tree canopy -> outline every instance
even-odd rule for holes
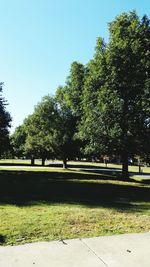
[[[84,89],[84,114],[80,128],[80,135],[88,140],[87,149],[94,151],[97,150],[101,153],[114,154],[120,154],[123,164],[123,177],[128,178],[128,157],[135,154],[140,154],[145,148],[145,141],[149,142],[150,113],[149,104],[150,97],[149,82],[150,59],[149,55],[150,39],[150,35],[149,20],[145,15],[141,22],[135,12],[131,12],[128,14],[124,13],[109,24],[110,37],[109,42],[106,46],[101,38],[98,39],[94,58],[90,61],[88,75],[85,82]]]
[[[3,96],[2,97],[3,89],[3,83],[0,83],[0,155],[9,148],[9,130],[11,119],[11,117],[8,111],[6,110],[7,102]]]
[[[43,97],[42,101],[38,103],[35,107],[33,114],[29,115],[24,121],[22,125],[16,128],[15,132],[11,138],[14,149],[15,155],[19,157],[25,155],[29,157],[30,155],[32,164],[34,164],[34,158],[42,158],[42,165],[44,165],[45,159],[55,158],[63,160],[63,165],[65,169],[67,166],[67,159],[73,159],[77,155],[79,155],[79,145],[78,140],[74,138],[76,127],[76,119],[73,114],[71,109],[68,106],[65,100],[64,88],[59,86],[55,97],[47,96]]]
[[[34,157],[40,157],[44,159],[53,156],[63,160],[65,167],[67,159],[78,156],[84,143],[84,154],[89,155],[116,155],[120,157],[123,164],[123,178],[128,179],[128,158],[137,155],[141,155],[147,158],[150,153],[150,105],[150,23],[146,14],[141,20],[134,11],[127,13],[123,13],[109,24],[109,40],[107,44],[101,37],[97,38],[95,53],[92,59],[88,62],[86,66],[76,61],[72,63],[68,77],[64,86],[59,86],[54,97],[48,96],[44,97],[40,103],[35,108],[34,112],[24,121],[26,136],[24,150]]]

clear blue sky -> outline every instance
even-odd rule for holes
[[[0,35],[1,39],[0,44],[0,81],[4,82],[3,96],[8,100],[9,104],[7,108],[10,111],[13,118],[12,129],[20,124],[27,115],[32,113],[35,105],[41,100],[42,96],[49,94],[54,94],[57,87],[64,84],[66,77],[69,72],[70,64],[75,60],[85,64],[92,58],[97,37],[100,36],[108,40],[108,30],[107,23],[112,21],[118,15],[125,11],[129,11],[136,9],[137,13],[140,17],[144,14],[150,15],[150,1],[146,0],[53,0],[0,0]]]

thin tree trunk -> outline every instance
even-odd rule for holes
[[[67,159],[65,159],[67,158],[63,159],[63,168],[66,169],[67,167]]]
[[[127,152],[123,152],[122,155],[122,179],[124,180],[128,180],[129,179],[128,164],[128,153]]]
[[[140,174],[141,172],[141,166],[140,157],[138,160],[139,172]]]
[[[45,166],[45,158],[42,158],[42,166]]]
[[[33,167],[35,163],[35,159],[33,155],[31,158],[31,164]]]

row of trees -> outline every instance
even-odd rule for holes
[[[110,35],[108,44],[106,44],[102,38],[98,37],[94,56],[85,66],[77,62],[72,63],[69,75],[64,86],[60,86],[56,91],[55,97],[45,96],[42,100],[36,107],[32,115],[28,116],[22,125],[17,128],[11,139],[15,154],[19,157],[24,155],[32,157],[32,165],[35,157],[41,157],[43,165],[46,158],[57,158],[63,160],[64,167],[66,167],[66,161],[75,157],[97,155],[120,156],[123,164],[123,178],[128,180],[128,158],[137,155],[147,158],[149,157],[150,141],[150,72],[150,30],[149,19],[145,15],[141,21],[134,11],[128,14],[124,13],[116,18],[113,22],[109,24],[109,31]]]
[[[36,106],[33,114],[27,117],[22,125],[16,128],[16,130],[11,138],[12,145],[16,156],[20,157],[24,156],[31,157],[31,163],[34,164],[34,158],[42,158],[42,164],[43,166],[46,158],[50,159],[55,158],[62,159],[65,169],[67,165],[67,159],[71,159],[78,155],[78,153],[80,150],[79,145],[79,141],[74,138],[74,136],[76,129],[76,122],[75,118],[72,114],[71,110],[67,107],[64,101],[62,93],[61,88],[58,88],[57,97],[45,96],[40,103]]]

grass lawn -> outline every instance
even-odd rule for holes
[[[69,161],[68,164],[69,166],[74,167],[84,168],[86,166],[91,167],[102,168],[106,168],[106,164],[102,163],[90,162],[86,162],[80,161],[82,162],[76,161]],[[26,166],[31,165],[31,160],[11,159],[6,159],[2,160],[1,158],[0,162],[0,166],[3,165],[8,166],[6,165],[12,166],[19,165],[23,166],[24,165]],[[46,166],[62,167],[62,161],[54,160],[56,161],[50,160],[46,160],[45,163]],[[109,168],[118,169],[122,169],[122,165],[120,164],[116,164],[108,163],[107,166],[108,170]],[[129,167],[129,171],[132,172],[139,172],[139,167],[130,165]],[[150,173],[150,167],[142,166],[141,167],[141,172],[144,173]],[[41,165],[41,161],[40,159],[36,159],[35,162],[35,166],[39,166]]]
[[[17,244],[29,242],[49,240],[56,240],[69,238],[86,237],[124,233],[139,232],[145,232],[150,230],[150,180],[145,178],[139,181],[131,179],[130,183],[121,181],[114,174],[87,172],[83,172],[72,170],[63,170],[43,168],[10,170],[6,167],[0,171],[0,242],[2,245],[11,244]]]

